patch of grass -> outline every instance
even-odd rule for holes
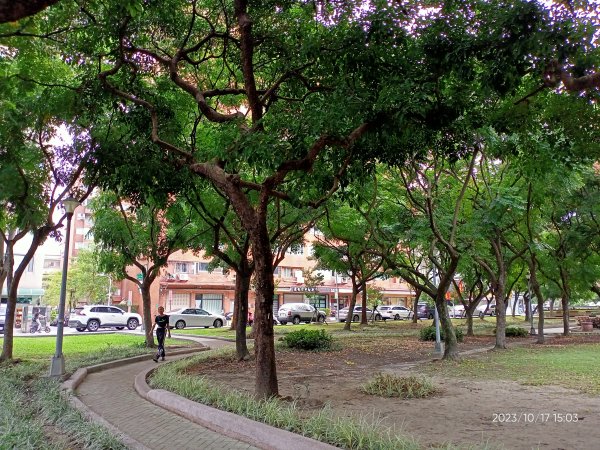
[[[144,337],[140,335],[115,334],[66,335],[63,339],[63,352],[67,366],[67,372],[84,366],[153,352],[153,350],[146,347]],[[14,337],[14,353],[15,358],[31,360],[50,360],[55,351],[56,345],[56,336],[51,336],[34,338]],[[169,339],[166,346],[187,346],[196,345],[193,341],[181,339]]]
[[[423,377],[410,376],[406,377],[399,377],[391,374],[383,373],[377,373],[374,377],[365,384],[362,389],[366,394],[385,397],[416,398],[425,398],[435,394],[437,390],[431,381]]]
[[[65,394],[61,392],[58,381],[47,378],[51,356],[55,353],[56,337],[17,338],[14,341],[14,355],[21,360],[17,363],[4,363],[0,365],[0,438],[0,449],[42,449],[59,450],[64,448],[99,449],[126,449],[124,445],[107,430],[86,420],[79,411],[71,407]],[[117,359],[154,352],[144,346],[144,336],[117,334],[65,335],[63,343],[67,373],[71,373],[81,367]],[[187,345],[195,345],[189,341],[170,340],[168,344]],[[50,427],[54,432],[47,433]]]
[[[600,344],[578,344],[580,345],[558,346],[520,347],[507,350],[490,352],[477,358],[465,358],[459,361],[441,362],[422,368],[428,373],[444,377],[467,378],[498,379],[513,380],[523,384],[534,385],[557,385],[578,390],[585,393],[600,395],[600,371],[598,371],[598,355],[600,351]]]
[[[264,400],[256,400],[253,396],[217,386],[213,382],[202,377],[186,375],[187,368],[211,357],[225,355],[221,352],[208,352],[161,366],[154,371],[149,384],[154,388],[166,389],[194,401],[208,405],[316,439],[339,447],[358,450],[406,450],[419,449],[420,447],[413,439],[393,434],[390,430],[382,426],[373,426],[371,421],[364,419],[352,419],[336,417],[328,406],[307,418],[293,403],[289,404],[275,398]]]

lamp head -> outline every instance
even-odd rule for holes
[[[73,214],[78,205],[79,207],[80,203],[76,198],[70,196],[66,198],[62,201],[63,205],[67,214]]]

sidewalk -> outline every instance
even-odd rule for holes
[[[143,449],[157,449],[174,448],[181,449],[232,450],[253,449],[257,448],[250,445],[221,435],[189,421],[150,402],[141,398],[134,389],[134,379],[140,373],[157,366],[149,357],[147,361],[132,363],[94,373],[89,374],[76,390],[77,397],[92,411],[105,420],[128,438],[124,440],[130,448]],[[231,344],[220,341],[206,340],[206,345],[214,348]],[[170,358],[170,360],[178,359],[188,355],[181,355]]]
[[[196,403],[164,390],[153,390],[145,382],[146,374],[158,365],[148,356],[137,362],[121,363],[115,362],[93,368],[76,372],[63,386],[68,389],[75,388],[75,396],[72,401],[81,409],[87,411],[92,420],[104,425],[121,438],[129,448],[137,450],[162,450],[166,448],[205,450],[230,450],[253,449],[278,450],[328,450],[334,447],[311,439],[230,413]],[[234,346],[233,342],[211,338],[184,336],[211,348]],[[189,349],[186,354],[175,355],[167,353],[167,360],[172,361],[190,355]]]

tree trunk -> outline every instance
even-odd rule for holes
[[[13,274],[14,262],[14,241],[10,241],[7,247],[9,262],[7,277],[7,288],[8,295],[6,313],[6,318],[4,330],[3,349],[0,357],[0,361],[13,360],[13,354],[14,328],[18,288],[20,280],[27,266],[28,266],[41,242],[46,238],[50,230],[45,228],[34,233],[30,246],[23,257],[17,268]]]
[[[368,325],[367,312],[367,294],[366,283],[362,283],[361,285],[362,293],[361,291],[362,297],[361,295],[362,299],[361,305],[362,303],[361,320],[361,325]]]
[[[524,321],[527,322],[531,321],[530,320],[530,313],[531,315],[530,307],[530,303],[531,299],[530,298],[529,293],[525,293],[527,294],[524,294],[524,301],[525,313],[525,317]]]
[[[49,6],[58,2],[60,0],[30,0],[26,1],[4,0],[0,0],[0,23],[13,22],[17,21],[21,19],[35,14]]]
[[[531,268],[534,268],[530,266],[530,271],[531,277],[530,279],[532,288],[537,298],[538,320],[538,328],[537,343],[541,344],[545,343],[544,328],[544,311],[543,307],[544,303],[544,298],[541,291],[539,284],[537,280],[536,272]]]
[[[143,316],[145,339],[145,343],[146,347],[150,348],[154,348],[155,346],[154,340],[152,332],[153,319],[151,303],[150,286],[153,280],[144,279],[144,280],[140,285],[140,289],[142,296],[142,304]]]
[[[417,312],[418,306],[418,302],[422,292],[420,289],[417,289],[415,293],[415,297],[413,303],[413,316],[412,321],[414,324],[418,323],[418,310]]]
[[[516,316],[516,312],[518,300],[519,300],[519,296],[518,292],[515,292],[514,298],[512,306],[512,314],[511,314],[513,318]]]
[[[250,354],[247,345],[247,338],[246,331],[248,315],[248,297],[250,286],[251,276],[251,272],[241,270],[236,272],[235,295],[234,305],[235,311],[234,316],[235,320],[236,338],[236,352],[238,361],[246,360],[249,359]]]
[[[560,269],[561,281],[562,282],[561,297],[563,316],[563,335],[567,337],[570,333],[569,324],[569,314],[570,292],[570,288],[568,274],[562,266]]]
[[[278,386],[275,355],[273,324],[273,308],[274,286],[272,256],[268,231],[266,223],[266,215],[257,216],[257,222],[251,234],[252,253],[255,265],[256,298],[254,324],[256,333],[255,338],[256,371],[255,390],[256,398],[269,398],[278,395]]]
[[[473,323],[473,314],[476,310],[476,308],[479,302],[477,301],[472,301],[474,302],[469,302],[468,307],[465,308],[465,312],[467,321],[467,336],[474,336]]]
[[[435,301],[440,321],[441,329],[443,330],[444,338],[444,352],[443,359],[457,359],[459,356],[457,340],[448,312],[445,297],[445,292],[438,290]]]
[[[354,281],[353,279],[352,288],[352,294],[348,308],[348,313],[344,327],[345,332],[346,331],[350,331],[352,319],[354,312],[354,308],[356,304],[356,300],[358,295],[358,287]]]
[[[505,267],[503,265],[498,269],[497,280],[493,287],[494,289],[494,296],[496,300],[496,338],[495,349],[506,349],[506,305],[507,300],[505,297],[506,273]]]

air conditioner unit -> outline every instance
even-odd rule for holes
[[[178,275],[180,281],[188,281],[189,279],[189,277],[187,273],[182,273]]]
[[[341,277],[340,279],[340,283],[343,284],[348,282],[348,278],[346,277]]]

